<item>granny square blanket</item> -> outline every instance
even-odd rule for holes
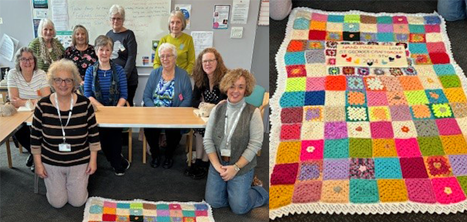
[[[295,8],[289,17],[285,38],[276,56],[276,66],[278,70],[277,91],[271,100],[272,105],[270,144],[270,219],[293,213],[322,213],[367,214],[415,212],[444,213],[462,212],[467,209],[467,79],[453,58],[444,20],[439,14],[368,13],[356,11],[342,12],[328,12],[304,8]]]

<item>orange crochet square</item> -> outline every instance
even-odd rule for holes
[[[346,90],[346,80],[345,76],[326,76],[325,83],[325,88],[326,90],[330,90],[341,91]]]
[[[400,179],[381,179],[377,180],[377,181],[380,200],[382,202],[404,202],[408,200],[407,188],[406,187],[404,180]]]
[[[398,78],[403,88],[403,90],[422,90],[424,89],[418,77],[416,76],[400,76]]]
[[[291,40],[287,48],[287,51],[290,52],[304,51],[307,43],[307,41],[293,40]]]
[[[429,118],[431,117],[431,114],[429,106],[425,104],[420,104],[422,105],[414,105],[410,108],[412,108],[413,116],[418,119]]]
[[[291,203],[293,193],[294,189],[294,185],[275,185],[270,187],[270,191],[269,195],[270,201],[269,205],[270,209],[273,209],[288,205]]]
[[[347,100],[350,106],[351,105],[364,105],[365,103],[365,94],[361,92],[357,91],[349,91],[347,95]]]
[[[291,141],[287,142],[280,142],[277,152],[276,157],[276,164],[290,163],[294,163],[299,161],[300,154],[301,150],[301,142],[299,141]]]
[[[449,160],[447,156],[429,156],[427,157],[423,157],[425,166],[427,170],[427,172],[430,178],[441,178],[453,176],[452,169]]]
[[[315,21],[311,21],[309,28],[311,30],[315,30],[326,31],[326,22]]]
[[[104,207],[103,209],[103,213],[106,214],[116,214],[116,208],[108,207]]]
[[[373,139],[372,143],[373,155],[375,157],[397,157],[397,152],[395,147],[395,143],[394,139]]]
[[[453,135],[449,136],[440,136],[444,151],[447,154],[467,154],[467,144],[465,139],[463,135]]]
[[[322,186],[321,200],[324,202],[333,203],[345,203],[349,202],[349,181],[347,180],[324,180]]]
[[[445,95],[450,103],[459,102],[467,102],[464,91],[463,92],[462,88],[445,88],[444,91]]]

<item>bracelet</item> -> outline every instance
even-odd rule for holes
[[[234,170],[238,172],[239,170],[240,172],[240,168],[236,163],[232,166],[234,166]]]

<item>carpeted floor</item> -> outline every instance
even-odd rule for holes
[[[295,0],[292,7],[306,7],[323,10],[332,11],[340,11],[357,10],[369,12],[392,12],[415,13],[430,13],[436,10],[437,0],[394,0],[390,1],[386,0],[323,0]],[[467,221],[467,212],[463,213],[446,215],[437,215],[414,213],[383,215],[340,215],[318,214],[308,214],[290,215],[274,220],[279,222],[292,221],[376,221],[384,222],[388,221],[422,221],[426,222],[435,221]],[[466,39],[467,21],[447,22],[447,30],[452,48],[452,52],[456,61],[466,73],[467,69],[467,53],[465,45]],[[270,20],[270,59],[270,87],[271,97],[274,93],[276,88],[277,71],[275,67],[275,56],[284,38],[285,34],[286,25],[288,21],[288,17],[283,20],[279,21]]]
[[[124,177],[116,177],[102,152],[98,154],[98,171],[90,177],[89,188],[89,195],[120,200],[144,199],[150,201],[202,201],[204,196],[206,180],[194,180],[184,176],[186,155],[184,151],[185,145],[181,144],[176,151],[175,162],[173,167],[167,170],[160,167],[156,169],[151,168],[149,164],[142,164],[142,142],[138,141],[136,133],[133,137],[133,163]],[[0,222],[17,222],[28,221],[51,222],[58,221],[75,222],[82,221],[83,217],[84,207],[75,208],[68,204],[61,209],[56,209],[48,204],[45,194],[46,190],[43,181],[39,181],[39,194],[33,194],[33,175],[24,164],[28,154],[19,154],[18,150],[12,144],[13,169],[8,169],[5,147],[4,143],[0,148]],[[268,205],[255,209],[245,215],[234,215],[229,208],[213,209],[213,214],[216,221],[248,222],[249,221],[268,221]],[[258,165],[256,169],[256,174],[263,181],[267,190],[269,189],[267,181],[268,173],[268,138],[265,133],[262,152],[258,160]],[[122,154],[127,157],[128,149],[124,145]]]

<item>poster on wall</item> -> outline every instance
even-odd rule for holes
[[[41,19],[33,19],[34,34],[34,38],[37,38],[38,36],[38,32],[37,34],[38,30],[38,27]]]
[[[33,0],[33,8],[48,8],[48,0]]]
[[[190,25],[191,11],[191,5],[189,4],[175,4],[175,10],[179,10],[184,14],[186,22],[186,28],[184,29],[190,29]]]
[[[64,48],[66,48],[70,46],[72,42],[72,31],[56,31],[56,36],[57,40],[59,40],[61,44],[62,44]]]
[[[250,3],[250,0],[235,0],[233,1],[232,14],[232,19],[231,23],[234,24],[247,24],[249,7]]]
[[[214,6],[213,23],[213,29],[226,29],[228,28],[229,18],[230,9],[230,5],[216,5]]]

